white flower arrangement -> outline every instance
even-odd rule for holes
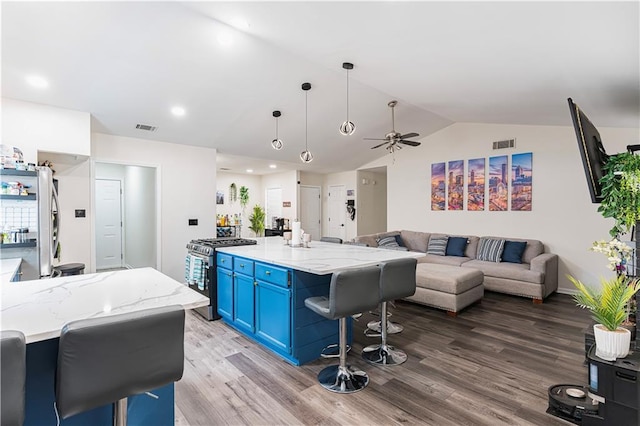
[[[590,249],[592,251],[605,254],[609,263],[608,264],[608,268],[620,275],[624,273],[626,269],[626,264],[633,254],[633,250],[630,246],[616,238],[615,238],[608,242],[603,240],[595,241]]]

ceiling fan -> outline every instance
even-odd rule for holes
[[[396,150],[402,149],[401,144],[412,146],[420,146],[420,142],[411,141],[406,139],[419,136],[419,133],[408,133],[403,135],[395,131],[395,119],[394,108],[397,104],[397,100],[393,100],[388,103],[388,105],[391,109],[392,115],[392,131],[386,134],[384,139],[374,138],[362,138],[365,140],[379,140],[384,142],[371,148],[374,149],[387,145],[386,149],[392,153]]]

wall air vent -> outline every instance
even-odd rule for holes
[[[232,169],[225,167],[221,167],[220,166],[219,171],[228,171]]]
[[[493,150],[500,149],[510,148],[514,148],[515,146],[515,139],[507,139],[509,140],[494,141],[493,144]]]
[[[157,128],[157,126],[154,126],[142,124],[136,124],[136,129],[154,132]]]

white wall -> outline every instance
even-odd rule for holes
[[[282,198],[283,202],[291,202],[291,207],[282,207],[282,213],[283,217],[288,219],[292,222],[299,217],[298,208],[298,201],[299,197],[298,188],[299,171],[289,171],[279,173],[264,175],[262,177],[262,188],[263,198],[267,188],[282,187]]]
[[[249,230],[250,223],[248,217],[251,215],[254,204],[260,204],[264,209],[264,192],[262,189],[262,176],[247,174],[239,174],[224,172],[218,172],[217,177],[217,190],[224,192],[224,204],[220,205],[216,205],[216,214],[228,215],[238,214],[242,214],[242,209],[240,203],[240,187],[245,186],[249,189],[249,202],[246,207],[245,216],[242,221],[241,237],[254,237],[254,232]],[[231,183],[235,183],[237,188],[238,199],[232,204],[229,197],[229,188]]]
[[[388,190],[388,230],[400,229],[457,234],[491,235],[540,239],[549,251],[559,255],[559,278],[561,291],[573,291],[573,286],[565,276],[569,274],[589,284],[597,285],[600,277],[613,274],[606,267],[604,255],[588,251],[594,240],[609,239],[608,231],[613,223],[596,212],[598,205],[591,203],[573,127],[466,124],[453,125],[422,140],[421,147],[405,149],[395,155],[395,165],[390,154],[362,168],[387,165]],[[531,212],[516,212],[430,211],[430,167],[432,163],[494,156],[525,152],[533,152],[533,203]],[[627,144],[638,143],[638,129],[599,128],[607,153],[623,152]],[[516,137],[516,148],[492,151],[490,142]]]
[[[358,194],[356,206],[357,208],[356,213],[358,218],[357,227],[357,235],[363,235],[381,232],[385,231],[387,227],[387,181],[386,174],[362,170],[357,171],[357,183],[358,187],[356,193]]]
[[[91,137],[90,120],[90,113],[64,109],[6,98],[2,98],[2,133],[1,144],[18,147],[23,151],[25,163],[31,162],[36,163],[38,156],[38,151],[47,151],[88,156],[90,152]]]
[[[329,226],[328,217],[328,201],[328,187],[332,185],[345,185],[345,191],[354,190],[356,195],[352,197],[347,196],[346,198],[356,200],[356,205],[358,200],[357,181],[357,171],[351,171],[347,172],[326,174],[324,178],[322,193],[322,217],[323,235],[328,235]],[[358,221],[357,217],[353,222],[348,216],[345,225],[345,240],[347,241],[353,239],[357,234],[357,227]]]
[[[192,239],[215,236],[216,149],[214,149],[131,138],[96,133],[92,134],[92,157],[97,161],[157,167],[159,184],[160,218],[161,242],[161,261],[160,270],[176,280],[183,281],[184,275],[184,258],[186,254],[185,246]],[[199,220],[199,226],[188,226],[188,221],[191,217]]]

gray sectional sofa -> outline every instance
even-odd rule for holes
[[[558,282],[558,255],[550,253],[545,253],[543,244],[540,240],[499,237],[481,237],[469,235],[449,235],[453,237],[462,237],[467,238],[467,244],[463,256],[438,255],[430,254],[418,259],[418,264],[426,263],[444,265],[460,268],[469,268],[483,272],[483,281],[484,289],[533,299],[534,303],[542,303],[542,300],[557,290]],[[521,257],[521,263],[501,262],[478,260],[478,246],[481,238],[501,239],[518,242],[527,242]],[[406,250],[416,251],[427,253],[430,237],[443,237],[445,234],[401,230],[355,237],[354,242],[364,244],[373,247],[378,247],[378,242],[381,238],[399,235]],[[452,306],[450,302],[444,306],[437,301],[433,301],[433,285],[420,285],[429,281],[429,268],[417,269],[417,285],[416,294],[410,300],[446,309],[455,312],[463,307],[458,303]],[[450,269],[452,275],[456,275],[456,269]],[[420,274],[426,275],[421,278]]]

